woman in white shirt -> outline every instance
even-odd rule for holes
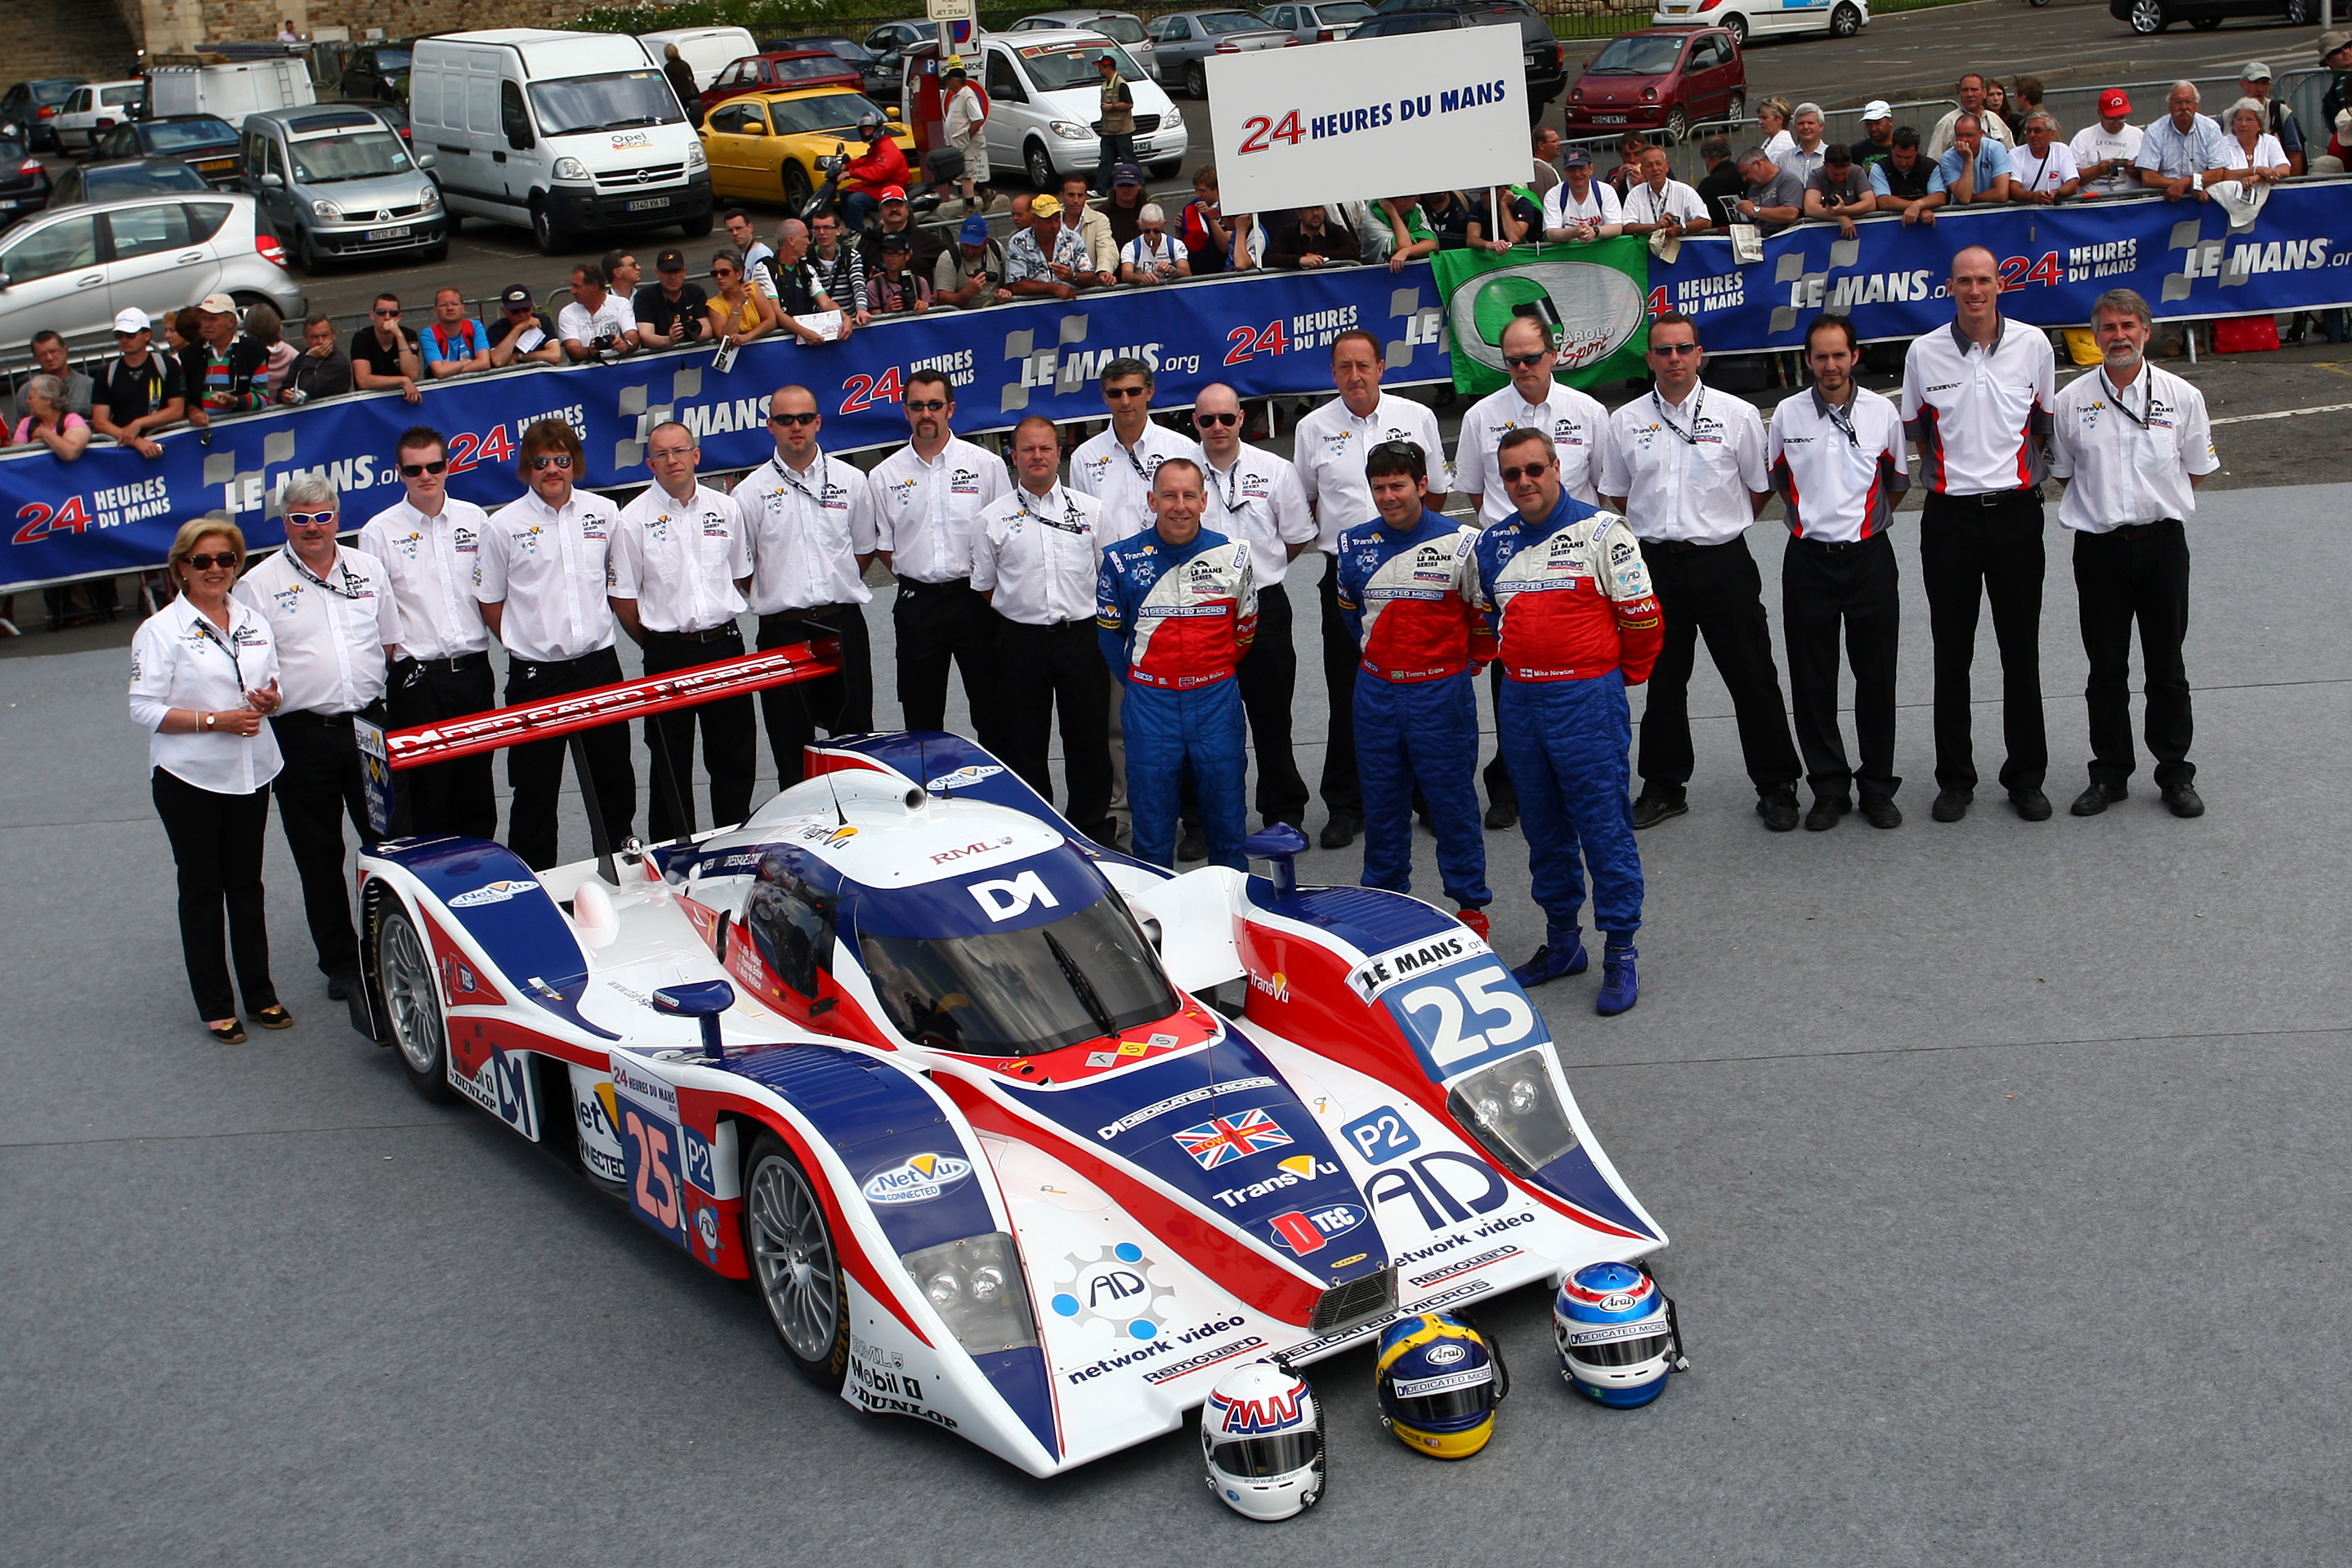
[[[2263,104],[2251,98],[2242,98],[2231,105],[2225,120],[2229,135],[2225,138],[2226,167],[2244,172],[2242,177],[2248,185],[2257,185],[2287,178],[2293,170],[2278,139],[2265,130],[2266,119]]]
[[[129,703],[131,718],[151,731],[152,792],[175,855],[184,962],[199,1013],[216,1041],[235,1045],[247,1038],[236,1016],[236,993],[241,993],[248,1017],[267,1029],[287,1029],[294,1020],[278,1002],[269,973],[262,862],[269,784],[281,768],[281,755],[265,717],[279,706],[277,652],[263,618],[230,597],[247,553],[241,531],[233,524],[201,518],[181,526],[167,567],[181,594],[143,623],[134,637]],[[225,915],[226,940],[235,956],[236,992],[223,951]]]
[[[1777,97],[1765,101],[1758,110],[1758,125],[1766,154],[1777,164],[1796,147],[1795,140],[1788,129],[1791,110],[1787,100]]]

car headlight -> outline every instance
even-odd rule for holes
[[[927,1299],[968,1354],[976,1355],[1034,1345],[1038,1343],[1030,1303],[1011,1236],[997,1232],[934,1246],[904,1255],[901,1260]]]
[[[1577,1147],[1578,1138],[1554,1090],[1541,1048],[1519,1053],[1458,1080],[1449,1091],[1447,1109],[1454,1118],[1506,1166],[1526,1179]]]
[[[1096,135],[1090,128],[1071,122],[1056,120],[1050,123],[1051,131],[1058,136],[1069,140],[1090,140]]]
[[[418,203],[425,210],[431,210],[440,205],[440,195],[436,186],[428,182],[419,189]]]
[[[1184,123],[1181,111],[1172,102],[1167,112],[1162,116],[1161,124],[1165,129],[1181,129]]]
[[[552,177],[558,180],[573,181],[585,181],[590,177],[584,165],[578,159],[567,156],[558,159],[553,165]]]
[[[339,222],[342,220],[343,215],[339,206],[334,203],[321,199],[311,201],[310,207],[313,216],[323,221]]]
[[[689,143],[687,162],[688,169],[702,169],[707,167],[707,158],[701,142],[698,139]]]

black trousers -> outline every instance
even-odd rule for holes
[[[492,840],[496,837],[497,809],[492,773],[493,753],[486,753],[404,771],[395,776],[393,837],[457,835]],[[392,666],[386,706],[391,727],[406,727],[486,712],[497,706],[494,680],[487,653],[438,661],[400,660]]]
[[[2083,641],[2090,669],[2085,691],[2093,759],[2088,772],[2095,782],[2121,786],[2136,768],[2130,724],[2129,657],[2133,622],[2137,621],[2146,685],[2145,740],[2156,762],[2153,778],[2158,788],[2193,782],[2197,768],[2186,759],[2193,736],[2191,700],[2182,654],[2189,617],[2189,554],[2181,520],[2168,519],[2103,534],[2076,533],[2074,558]]]
[[[1253,643],[1239,663],[1236,677],[1248,724],[1257,772],[1254,804],[1263,822],[1286,821],[1304,830],[1309,791],[1296,765],[1293,735],[1293,710],[1297,663],[1295,641],[1295,614],[1284,584],[1276,583],[1258,589],[1258,621]],[[1199,815],[1193,782],[1188,769],[1181,792],[1181,819],[1187,830],[1198,828]]]
[[[1810,782],[1817,796],[1850,798],[1856,783],[1864,799],[1892,799],[1902,780],[1893,773],[1896,713],[1896,674],[1899,624],[1898,566],[1890,538],[1883,532],[1866,540],[1840,544],[1790,538],[1783,559],[1783,614],[1795,731]],[[1855,684],[1855,728],[1860,758],[1858,773],[1849,763],[1839,726],[1839,645],[1842,628]]]
[[[1054,800],[1049,761],[1055,712],[1058,708],[1065,759],[1064,815],[1078,831],[1108,842],[1112,775],[1108,742],[1108,695],[1112,678],[1091,619],[1043,625],[1016,622],[999,615],[997,630],[1002,674],[997,721],[1003,760],[1048,802]]]
[[[1920,549],[1934,653],[1933,708],[1937,780],[1940,789],[1972,790],[1979,780],[1971,740],[1971,673],[1980,601],[1989,601],[2003,673],[2003,725],[2007,756],[1998,776],[2003,789],[2012,793],[2041,789],[2047,774],[2047,740],[2039,680],[2039,625],[2044,572],[2043,513],[2038,488],[1985,497],[1929,493],[1923,506]]]
[[[1321,608],[1322,655],[1328,706],[1326,753],[1318,786],[1328,812],[1362,820],[1362,796],[1356,758],[1353,711],[1356,675],[1362,653],[1339,606],[1336,592],[1336,559],[1327,552],[1318,588]]]
[[[535,871],[558,864],[558,806],[569,737],[518,746],[509,750],[509,848]],[[625,724],[581,731],[597,810],[610,841],[616,846],[630,838],[635,802],[635,777]],[[510,662],[506,699],[509,706],[535,702],[622,681],[623,674],[615,650],[608,647],[573,660],[535,664],[517,658]]]
[[[361,956],[352,913],[352,885],[346,873],[342,823],[347,817],[363,846],[376,842],[368,821],[362,769],[351,714],[327,715],[306,711],[283,711],[269,719],[285,763],[273,785],[281,827],[299,876],[307,921],[321,973],[331,977],[358,975]],[[366,714],[372,721],[382,723],[384,714],[380,706]]]
[[[248,794],[224,794],[202,789],[157,767],[152,776],[152,797],[173,848],[177,871],[179,919],[185,967],[199,1018],[207,1021],[236,1017],[236,995],[241,992],[248,1015],[278,1004],[270,976],[265,897],[261,869],[269,791],[266,787]],[[224,948],[224,935],[234,955],[236,979],[234,992]]]
[[[950,662],[960,673],[971,714],[974,741],[992,751],[996,747],[998,629],[1002,621],[965,578],[942,584],[901,580],[893,606],[898,687],[905,727],[909,730],[944,730]]]
[[[1643,794],[1670,800],[1681,800],[1696,766],[1687,709],[1687,688],[1700,636],[1732,699],[1746,769],[1759,793],[1796,781],[1800,768],[1774,662],[1759,570],[1743,535],[1721,545],[1694,546],[1670,541],[1643,541],[1643,551],[1664,616],[1664,646],[1646,687],[1648,697],[1641,727],[1638,767]]]
[[[830,737],[866,732],[873,727],[873,689],[870,638],[862,604],[850,603],[782,612],[760,617],[756,645],[761,652],[803,640],[812,624],[832,631],[839,639],[838,672],[812,681],[765,689],[760,695],[761,713],[779,774],[779,789],[788,788],[803,778],[804,751],[820,728]]]
[[[703,762],[709,776],[713,826],[739,823],[749,816],[757,770],[754,701],[749,694],[662,714],[646,721],[646,739],[650,753],[647,841],[659,842],[697,831],[693,783],[694,739],[698,723],[701,730]],[[645,674],[651,676],[741,655],[744,651],[740,629],[730,623],[707,639],[646,630],[643,647]]]

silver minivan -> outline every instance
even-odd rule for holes
[[[256,197],[269,223],[306,273],[334,260],[369,256],[416,254],[428,262],[446,258],[450,224],[436,182],[424,166],[431,155],[415,156],[395,128],[366,105],[331,103],[275,109],[247,115],[243,122],[239,184]]]

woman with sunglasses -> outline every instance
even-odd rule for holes
[[[230,523],[196,518],[180,528],[166,567],[181,594],[143,623],[134,638],[129,700],[131,716],[150,731],[151,789],[176,861],[183,955],[198,1012],[215,1040],[231,1045],[247,1040],[236,1006],[241,992],[247,1017],[268,1029],[285,1029],[294,1021],[278,1001],[270,977],[261,863],[270,783],[281,770],[280,751],[263,718],[279,709],[277,649],[263,619],[230,596],[246,556],[242,531]],[[236,970],[234,990],[224,950],[224,925]]]
[[[740,254],[726,249],[712,258],[710,276],[719,294],[706,303],[713,335],[726,344],[740,347],[777,329],[780,319],[778,306],[763,290],[751,285]]]

